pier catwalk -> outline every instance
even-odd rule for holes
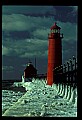
[[[23,87],[25,87],[27,91],[17,102],[8,109],[5,112],[2,116],[6,116],[19,117],[77,117],[77,105],[76,107],[74,103],[73,103],[68,101],[57,94],[57,88],[55,87],[58,87],[54,84],[51,86],[45,84],[47,83],[43,80],[37,80],[33,79],[32,82],[27,82],[23,83]]]

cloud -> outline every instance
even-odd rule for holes
[[[53,18],[39,17],[32,17],[19,14],[14,14],[10,15],[4,15],[3,18],[3,23],[6,23],[4,24],[9,26],[7,28],[6,26],[2,28],[3,30],[3,42],[2,55],[11,56],[19,56],[23,58],[30,57],[38,56],[39,57],[47,57],[48,43],[48,34],[50,31],[50,27],[54,24],[54,20]],[[77,40],[77,25],[69,22],[63,22],[57,21],[59,27],[60,25],[61,29],[61,33],[65,34],[64,35],[64,39],[63,37],[62,42],[69,41],[70,44],[70,40],[75,41]],[[20,22],[24,22],[25,25],[24,26],[20,25],[17,27],[18,20],[20,24]],[[15,23],[14,27],[11,23],[11,27],[9,27],[11,22],[12,24],[13,22]]]
[[[64,37],[62,41],[64,42],[65,41],[69,41],[70,43],[70,40],[77,41],[77,24],[72,23],[68,22],[65,23],[63,22],[58,21],[58,23],[61,27],[61,33],[63,33]]]
[[[9,55],[11,53],[12,49],[4,46],[2,44],[2,55]]]
[[[21,50],[20,58],[21,57],[32,57],[36,56],[39,57],[43,57],[43,56],[46,57],[47,57],[47,54],[44,56],[45,52],[47,49],[47,41],[46,40],[34,39],[28,39],[30,40],[26,39],[24,42],[25,46],[24,44],[24,48],[22,47],[23,50]],[[24,49],[24,52],[21,52],[23,51]],[[18,49],[17,48],[17,50],[18,50]],[[19,51],[18,52],[19,54]]]
[[[76,23],[77,21],[77,16],[78,6],[19,6],[13,5],[15,6],[2,6],[2,13],[5,14],[9,15],[14,14],[21,14],[29,16],[43,17],[44,16],[49,17],[53,17],[57,20],[58,20],[62,22],[67,22]]]
[[[26,16],[19,14],[13,14],[11,15],[3,15],[2,22],[3,20],[2,25],[2,30],[5,31],[3,30],[14,31],[23,31],[24,29],[24,31],[29,29],[30,26],[31,28],[31,24],[29,27],[29,21],[30,23],[29,18],[27,22],[26,23],[27,17]]]
[[[50,28],[45,29],[47,28],[42,29],[38,29],[38,28],[33,32],[33,36],[40,39],[46,39],[47,41],[48,37],[48,33],[50,32]]]
[[[47,39],[48,37],[48,33],[50,32],[50,28],[54,23],[55,21],[53,17],[51,18],[43,17],[39,17],[27,16],[20,14],[13,14],[11,15],[3,15],[2,26],[2,31],[4,32],[4,36],[6,37],[10,36],[9,37],[16,39],[34,38],[39,39]],[[77,39],[77,24],[72,23],[68,22],[64,22],[66,23],[60,21],[56,21],[61,28],[62,28],[61,31],[62,32],[63,32],[65,40],[73,39]]]
[[[8,37],[8,39],[12,38],[11,39],[13,38],[14,42],[16,40],[21,40],[26,38],[30,38],[32,34],[28,31],[2,31],[3,36],[4,38],[4,42]],[[3,38],[2,37],[2,39],[3,39]],[[6,38],[6,39],[5,40],[5,38]]]
[[[2,55],[5,55],[9,53],[9,52],[8,48],[7,48],[3,46],[2,47]]]
[[[54,24],[54,20],[52,16],[52,18],[42,17],[40,17],[26,16],[22,14],[12,14],[10,15],[3,15],[2,18],[2,30],[5,31],[3,30],[8,31],[26,31],[26,30],[31,32],[35,30],[36,30],[37,26],[39,29],[46,27],[47,29],[53,22]]]
[[[2,48],[3,68],[2,68],[4,73],[3,74],[4,78],[20,78],[23,72],[24,68],[23,64],[27,63],[28,59],[31,59],[33,62],[35,57],[37,58],[37,68],[40,73],[45,73],[47,65],[48,49],[48,33],[50,33],[50,28],[54,23],[55,21],[61,28],[61,33],[65,34],[64,35],[64,37],[62,40],[62,45],[63,63],[74,55],[77,54],[77,49],[76,45],[77,39],[77,21],[76,21],[78,9],[77,8],[79,7],[75,6],[31,6],[3,6],[2,9],[3,14],[2,17],[2,44],[3,44]],[[10,73],[9,69],[14,71]],[[6,71],[6,70],[8,70],[7,74]],[[14,67],[14,68],[11,67],[15,66]]]
[[[12,66],[2,66],[2,70],[6,71],[10,71],[14,70],[14,67]]]
[[[32,53],[28,52],[25,52],[25,54],[23,54],[19,57],[25,58],[29,58],[27,57],[31,58],[38,57],[36,58],[45,57],[46,58],[48,54],[47,55],[47,50],[45,51],[41,52],[43,51],[30,52]]]
[[[8,47],[3,46],[5,47],[2,47],[2,52],[3,50],[2,54],[3,53],[2,55],[10,56],[14,56],[27,57],[41,56],[42,57],[45,53],[46,49],[47,51],[47,46],[48,42],[46,40],[36,39],[23,39],[25,40],[21,40],[21,43],[19,39],[19,41],[14,41],[12,45],[12,41],[5,41],[5,45]]]
[[[8,47],[9,46],[6,47],[2,45],[2,55],[5,55],[10,56],[11,54],[15,55],[16,54],[14,49],[10,46]]]
[[[77,23],[77,6],[54,6],[54,8],[56,12],[56,14],[54,16],[55,19],[60,21],[63,22]]]
[[[41,14],[45,15],[47,13],[51,13],[55,12],[55,9],[54,11],[53,6],[39,6],[41,5],[37,6],[27,6],[29,5],[25,6],[26,5],[22,6],[21,5],[19,6],[14,5],[12,6],[3,6],[2,9],[3,14],[13,14],[11,13],[16,14],[29,14],[34,15]]]
[[[43,57],[47,56],[48,44],[48,33],[50,32],[50,28],[54,23],[55,22],[54,17],[40,17],[42,16],[36,17],[32,16],[28,16],[21,14],[12,14],[8,15],[3,15],[2,24],[3,36],[3,40],[2,55],[10,56],[14,55],[12,56],[29,57],[38,56],[40,57],[45,56]],[[61,29],[61,33],[65,34],[64,35],[64,39],[63,37],[62,42],[69,41],[69,44],[71,41],[69,40],[76,41],[77,41],[77,24],[72,23],[68,22],[65,22],[65,23],[58,20],[57,21],[59,27],[60,25]],[[54,7],[55,9],[58,7]],[[65,9],[67,9],[66,6]],[[62,11],[64,11],[63,9]]]
[[[78,6],[69,6],[73,8],[72,12],[73,14],[74,15],[78,13]]]
[[[71,39],[68,41],[66,41],[62,42],[62,53],[63,63],[71,58],[71,60],[74,55],[77,59],[77,41],[75,41]]]

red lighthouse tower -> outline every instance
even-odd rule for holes
[[[63,38],[63,34],[60,34],[60,29],[62,29],[58,26],[57,26],[56,22],[51,28],[51,32],[48,36],[49,41],[48,50],[48,63],[47,78],[47,83],[48,85],[52,85],[54,80],[53,79],[53,74],[54,76],[53,71],[55,68],[56,67],[62,64],[62,48],[61,39]]]

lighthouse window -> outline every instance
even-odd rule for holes
[[[52,28],[51,33],[60,33],[60,30],[58,29],[53,29]]]
[[[56,29],[54,29],[54,33],[58,33],[58,30]]]
[[[60,33],[60,29],[58,29],[58,33]]]
[[[54,33],[54,29],[53,30],[52,28],[51,33]]]
[[[56,33],[56,29],[54,29],[54,33]]]

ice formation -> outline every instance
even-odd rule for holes
[[[23,116],[28,117],[77,117],[77,93],[76,95],[77,89],[73,90],[73,88],[70,89],[70,85],[67,89],[67,84],[65,87],[59,84],[57,85],[53,84],[52,86],[47,85],[45,80],[33,79],[32,82],[28,82],[22,83],[22,86],[26,88],[27,92],[16,102],[11,106],[4,112],[3,116],[8,116],[21,117],[25,117]],[[71,92],[71,96],[70,94]]]

